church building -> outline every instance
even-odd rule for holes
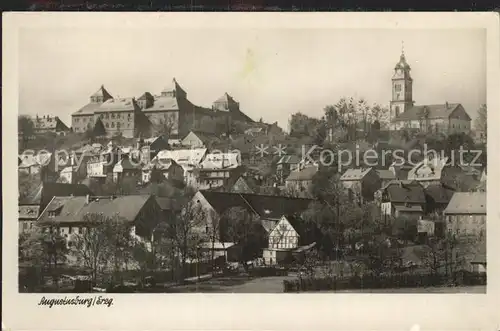
[[[427,133],[439,133],[450,134],[463,132],[469,134],[471,127],[471,118],[460,103],[449,103],[426,105],[415,105],[413,98],[413,80],[410,74],[411,68],[407,62],[403,51],[397,64],[394,69],[394,74],[392,78],[392,98],[390,102],[390,130],[400,130],[405,128]]]

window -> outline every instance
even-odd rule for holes
[[[68,232],[69,233],[71,234],[72,232],[72,228],[70,225]]]
[[[396,92],[400,92],[401,90],[401,84],[396,84],[395,86],[395,90]]]
[[[115,118],[115,114],[113,112],[111,115],[111,119],[114,119]]]
[[[23,224],[23,230],[27,230],[28,226],[28,225],[25,221]]]
[[[113,121],[111,124],[112,129],[113,128],[115,127],[115,123]]]
[[[78,227],[78,234],[82,234],[82,227]]]
[[[131,113],[128,113],[128,117],[130,120],[131,116]]]
[[[395,115],[396,117],[399,116],[400,110],[399,106],[396,106],[395,109]]]

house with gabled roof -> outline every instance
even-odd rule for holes
[[[201,205],[208,215],[214,214],[220,216],[224,214],[229,208],[237,207],[241,208],[256,216],[262,230],[263,239],[261,238],[263,253],[267,263],[273,264],[283,262],[289,258],[294,250],[300,245],[309,243],[315,240],[318,234],[314,229],[307,226],[304,221],[300,218],[300,214],[305,211],[313,200],[312,199],[296,198],[255,194],[234,193],[207,191],[198,191],[193,198],[193,203]]]
[[[38,225],[45,229],[49,228],[54,229],[61,235],[67,239],[70,244],[74,234],[81,234],[88,228],[93,226],[90,219],[86,216],[92,214],[99,214],[109,218],[117,217],[121,221],[129,225],[132,234],[140,238],[151,238],[153,229],[161,221],[164,216],[163,209],[159,206],[155,197],[148,195],[134,195],[116,196],[96,197],[89,195],[84,196],[73,196],[65,197],[57,196],[53,197],[41,214],[37,222]]]
[[[215,134],[199,131],[195,131],[191,130],[181,141],[181,144],[187,148],[210,148],[212,144],[218,142],[219,138]]]
[[[63,135],[67,134],[70,130],[62,120],[57,116],[52,116],[48,115],[40,116],[36,115],[36,117],[32,118],[33,126],[34,133],[39,134],[49,133],[54,133],[58,135]]]
[[[276,174],[278,178],[278,180],[280,184],[284,184],[285,181],[292,171],[297,171],[301,162],[301,158],[297,156],[292,154],[293,155],[285,155],[281,157],[278,161],[276,165]]]
[[[424,215],[426,206],[426,201],[424,189],[418,182],[406,180],[395,180],[388,183],[377,192],[376,195],[381,208],[381,212],[384,217],[401,218],[416,220],[421,218]]]
[[[455,192],[444,212],[446,223],[447,232],[455,235],[459,237],[473,237],[481,239],[486,238],[486,216],[487,208],[486,203],[487,197],[485,192]]]
[[[19,202],[19,227],[20,233],[28,231],[33,228],[34,223],[38,218],[43,210],[50,202],[54,196],[84,196],[88,194],[93,194],[87,186],[79,184],[51,183],[53,182],[42,182],[38,187],[28,194],[28,196]]]
[[[343,186],[348,192],[351,196],[354,199],[360,203],[364,201],[372,201],[374,198],[374,194],[381,186],[381,180],[376,170],[370,167],[371,168],[354,168],[348,169],[341,175],[340,180]]]

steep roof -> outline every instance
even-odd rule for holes
[[[146,92],[142,94],[137,100],[146,100],[152,98],[154,98],[152,94],[150,92]]]
[[[290,172],[290,174],[286,179],[286,181],[307,181],[311,180],[318,171],[318,168],[314,166],[310,166],[298,171],[294,171]]]
[[[109,92],[104,88],[104,85],[101,85],[101,86],[95,93],[90,96],[93,97],[103,97],[104,99],[105,100],[111,98],[113,98]]]
[[[255,213],[262,218],[269,219],[278,219],[285,215],[291,215],[302,212],[307,209],[309,205],[313,200],[309,199],[264,195],[239,193],[217,192],[202,190],[200,192],[214,209],[217,213],[221,214],[231,207],[242,207]]]
[[[449,103],[448,105],[444,104],[422,105],[418,106],[414,106],[402,113],[397,117],[393,119],[393,122],[403,121],[410,120],[416,120],[423,119],[427,112],[427,119],[445,119],[449,118],[452,113],[457,109],[463,106],[459,103]]]
[[[429,197],[436,203],[444,204],[444,203],[448,204],[450,201],[455,191],[445,185],[439,184],[432,184],[434,185],[430,185],[424,189],[425,194]]]
[[[426,201],[423,187],[419,183],[414,181],[402,180],[393,180],[386,184],[381,190],[386,191],[388,195],[391,202],[402,202],[419,203],[424,204]]]
[[[455,192],[445,210],[445,214],[466,214],[464,215],[473,214],[477,214],[486,215],[486,192]]]
[[[77,196],[84,196],[88,194],[93,194],[87,186],[79,184],[53,183],[51,182],[43,182],[33,191],[24,199],[19,203],[22,205],[40,205],[42,208],[46,206],[54,196],[68,196],[72,195]]]
[[[101,104],[99,108],[94,111],[96,112],[113,112],[130,111],[139,110],[140,108],[137,104],[134,98],[122,98],[118,99],[110,99]]]

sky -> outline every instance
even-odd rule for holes
[[[69,126],[71,122],[71,114],[89,102],[89,98],[102,84],[115,97],[138,97],[146,91],[157,94],[175,78],[193,103],[208,107],[226,92],[239,101],[241,110],[255,120],[260,118],[269,123],[276,122],[287,130],[290,115],[299,111],[311,116],[321,116],[325,105],[335,104],[342,97],[365,98],[370,104],[375,103],[388,107],[391,96],[391,77],[402,50],[403,41],[406,58],[412,69],[411,73],[414,80],[413,97],[416,105],[430,104],[461,103],[474,120],[480,105],[486,103],[486,29],[399,30],[393,29],[201,29],[166,28],[148,29],[124,27],[120,28],[24,28],[19,35],[19,110],[21,114],[58,116]]]

